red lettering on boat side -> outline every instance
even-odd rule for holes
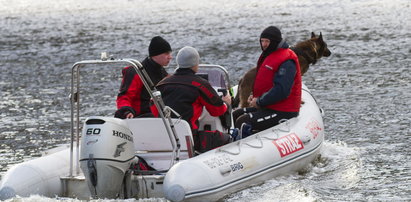
[[[301,140],[295,133],[292,133],[288,135],[280,138],[276,140],[272,141],[273,143],[277,148],[279,152],[281,157],[284,157],[300,150],[304,148],[304,146]]]
[[[308,123],[305,128],[309,130],[312,135],[313,139],[316,139],[319,135],[322,130],[323,130],[320,126],[318,122],[314,119]]]

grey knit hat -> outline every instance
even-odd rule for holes
[[[190,68],[195,66],[199,64],[200,57],[198,52],[195,48],[188,46],[186,46],[179,50],[179,51],[176,58],[177,62],[178,68]]]

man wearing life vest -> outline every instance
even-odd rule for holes
[[[233,112],[236,127],[241,128],[243,138],[251,134],[251,129],[259,131],[264,130],[276,125],[285,120],[298,116],[301,102],[301,94],[302,82],[299,63],[296,55],[293,51],[289,49],[289,46],[282,37],[281,31],[276,26],[269,26],[261,33],[260,40],[260,45],[263,52],[260,56],[257,65],[257,72],[253,87],[253,91],[248,100],[251,107],[247,108],[239,109]]]
[[[138,74],[135,71],[133,67],[129,66],[123,69],[122,74],[123,76],[121,86],[116,101],[118,109],[115,114],[115,117],[124,119],[127,118],[133,118],[139,116],[152,116],[149,104],[151,98]],[[146,57],[142,62],[143,67],[147,73],[154,85],[164,78],[168,75],[164,67],[168,65],[172,58],[171,54],[172,50],[170,44],[166,40],[159,36],[157,36],[152,38],[148,49],[149,51],[149,57]]]
[[[228,110],[228,106],[231,104],[231,96],[228,94],[221,98],[213,88],[208,81],[195,74],[199,69],[199,55],[196,49],[192,47],[186,46],[179,51],[176,58],[178,67],[174,74],[164,79],[157,84],[157,89],[160,90],[165,105],[170,107],[175,111],[181,115],[181,118],[187,121],[192,129],[195,149],[200,152],[203,152],[225,144],[231,141],[230,135],[217,131],[205,131],[199,129],[199,120],[204,108],[208,111],[211,116],[221,116]],[[156,114],[156,109],[152,108],[154,114]]]

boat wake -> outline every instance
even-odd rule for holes
[[[243,202],[254,201],[258,202],[279,201],[311,201],[333,199],[331,193],[335,193],[336,190],[343,192],[353,187],[360,179],[361,162],[359,154],[359,148],[355,148],[348,146],[343,142],[331,142],[325,141],[319,156],[305,169],[296,173],[285,176],[281,176],[267,181],[261,185],[252,187],[233,194],[223,200],[229,202]]]

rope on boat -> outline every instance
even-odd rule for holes
[[[242,140],[237,140],[239,141],[235,142],[237,145],[238,150],[237,152],[233,152],[220,148],[218,148],[217,152],[223,152],[233,155],[237,155],[241,153],[241,144]]]
[[[237,142],[238,151],[234,152],[232,152],[226,149],[224,149],[220,148],[216,151],[223,152],[233,155],[237,155],[241,153],[241,145],[243,144],[248,146],[254,148],[258,149],[263,148],[264,144],[262,138],[270,140],[277,140],[279,137],[280,132],[290,132],[291,130],[291,125],[289,120],[285,119],[282,120],[280,120],[280,125],[286,127],[276,127],[272,129],[271,129],[274,134],[275,137],[269,137],[273,135],[271,133],[261,134],[262,135],[258,134],[254,137],[258,140],[259,144],[257,145],[249,144],[251,143],[247,142],[243,143],[242,139],[238,141]]]
[[[262,139],[260,135],[256,135],[256,137],[255,138],[260,141],[257,141],[261,144],[259,145],[253,145],[247,142],[248,143],[244,143],[244,144],[253,148],[263,148],[264,145]]]
[[[280,127],[275,127],[272,129],[271,130],[273,134],[274,132],[275,137],[270,137],[271,135],[271,133],[267,133],[263,136],[261,137],[270,140],[275,140],[279,138],[280,131],[281,132],[290,132],[291,130],[291,125],[289,120],[285,119],[281,120],[280,119],[280,124],[284,124],[280,126],[287,126],[282,128]]]

